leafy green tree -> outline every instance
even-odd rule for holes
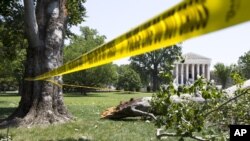
[[[159,87],[161,80],[159,73],[160,71],[165,70],[163,71],[168,71],[172,70],[172,65],[176,59],[177,60],[181,55],[181,46],[179,45],[173,45],[172,47],[168,48],[163,48],[149,53],[145,53],[145,54],[133,57],[130,58],[131,62],[131,64],[135,70],[137,70],[141,77],[144,82],[150,82],[152,79],[152,87],[153,91],[155,91],[159,89]]]
[[[12,89],[12,88],[16,90],[21,83],[22,78],[23,74],[24,68],[23,60],[25,59],[27,44],[27,40],[25,39],[24,30],[23,11],[23,7],[20,3],[16,3],[18,2],[13,0],[11,1],[1,1],[0,4],[0,59],[0,87],[1,87],[7,90],[10,88]]]
[[[113,64],[107,64],[97,68],[93,68],[70,74],[64,76],[64,81],[65,83],[81,85],[87,86],[104,87],[113,86],[116,81],[117,77],[116,68]],[[67,62],[95,48],[104,43],[105,37],[106,36],[100,35],[98,34],[97,30],[93,29],[90,29],[89,27],[80,27],[81,34],[80,36],[76,36],[73,38],[68,46],[64,48],[64,62]],[[87,89],[81,88],[80,89],[81,91],[85,91]],[[75,90],[79,90],[79,89],[75,89]]]
[[[176,90],[172,82],[168,84],[167,89],[161,90],[154,95],[151,103],[154,110],[159,114],[155,123],[157,127],[161,127],[163,130],[163,132],[158,132],[157,136],[160,138],[164,136],[175,137],[173,136],[180,137],[179,141],[183,141],[187,137],[200,141],[213,140],[228,140],[228,134],[229,130],[228,126],[232,124],[249,124],[250,120],[249,109],[250,91],[249,87],[244,89],[240,86],[242,86],[243,80],[240,75],[234,72],[231,76],[234,81],[237,85],[238,89],[233,92],[234,96],[230,97],[223,91],[218,89],[212,82],[208,81],[202,77],[195,81],[192,85],[188,86],[180,86]],[[197,98],[203,97],[204,102],[194,102],[190,101],[188,102],[183,99],[183,101],[175,102],[171,97],[181,97],[183,96],[188,97],[187,95],[193,96],[195,95],[199,96]],[[171,78],[173,74],[169,73],[166,76]]]
[[[24,70],[23,61],[25,57],[25,50],[23,49],[18,53],[16,53],[15,60],[13,60],[9,58],[3,57],[5,56],[0,56],[1,61],[0,64],[0,91],[11,90],[18,90],[19,86],[21,83],[22,78],[22,74]]]
[[[118,70],[118,73],[119,77],[118,75],[117,89],[124,89],[126,91],[139,91],[139,90],[141,87],[141,80],[139,74],[132,69],[129,65],[124,65],[120,66]]]
[[[228,82],[230,78],[230,74],[232,70],[230,66],[227,66],[222,63],[218,63],[214,65],[215,70],[214,71],[215,77],[217,77],[217,79],[222,86],[223,89],[226,87]]]
[[[16,51],[14,47],[18,47],[16,42],[14,41],[20,39],[25,40],[26,38],[28,44],[26,51],[27,53],[25,67],[23,78],[33,77],[53,69],[61,65],[63,61],[62,52],[64,44],[64,39],[66,34],[69,34],[68,29],[70,26],[78,24],[82,22],[85,15],[85,9],[83,5],[85,0],[74,1],[58,0],[49,1],[39,0],[23,0],[24,4],[17,0],[12,0],[10,1],[0,1],[0,18],[1,26],[0,28],[5,29],[10,25],[10,29],[6,30],[6,34],[0,34],[4,36],[5,40],[10,42],[1,41],[3,45],[4,54],[13,53]],[[11,115],[5,120],[0,123],[0,127],[7,127],[11,125],[20,126],[18,125],[50,124],[58,122],[62,123],[68,121],[72,118],[65,106],[63,101],[62,88],[45,81],[27,81],[23,80],[19,94],[21,95],[21,99],[17,108],[12,115]],[[58,83],[62,83],[62,79],[59,75],[58,77],[51,78]],[[20,47],[23,44],[19,43]],[[16,31],[19,34],[15,34]],[[11,37],[7,36],[11,34]]]
[[[141,80],[142,86],[147,86],[149,89],[150,92],[150,88],[151,89],[149,85],[151,78],[149,74],[148,75],[148,71],[147,71],[142,67],[141,67],[137,64],[132,61],[131,60],[130,67],[139,74]]]
[[[239,67],[241,72],[246,79],[250,79],[250,51],[247,52],[243,55],[239,57],[238,64]]]
[[[24,19],[23,21],[24,12],[23,5],[17,0],[12,0],[8,1],[1,1],[0,4],[0,34],[1,32],[0,41],[0,56],[4,56],[5,57],[0,59],[4,59],[15,60],[20,50],[23,49],[27,48],[27,42],[25,38],[24,29]]]

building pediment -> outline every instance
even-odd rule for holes
[[[183,57],[185,61],[184,63],[187,64],[211,64],[211,59],[207,57],[205,57],[201,55],[193,53],[187,53],[182,56]],[[181,62],[177,62],[175,63],[179,63]]]

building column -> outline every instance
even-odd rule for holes
[[[189,76],[189,64],[186,64],[186,84],[189,78],[188,74]]]
[[[192,72],[192,81],[194,82],[195,77],[194,74],[194,65],[196,64],[191,64]]]
[[[184,64],[181,64],[181,84],[183,84],[184,73],[183,68],[184,68]]]
[[[196,70],[197,68],[197,75],[196,73],[198,79],[198,76],[200,76],[200,64],[197,64]]]
[[[202,64],[202,75],[205,79],[205,64]]]
[[[179,77],[177,76],[179,76],[178,72],[178,68],[179,64],[176,64],[176,73],[175,77],[178,85],[179,83]]]
[[[207,64],[207,80],[210,80],[210,66],[211,65]]]

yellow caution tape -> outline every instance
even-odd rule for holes
[[[48,80],[44,80],[51,83],[57,86],[62,88],[63,86],[63,84],[60,84],[54,81],[54,80],[46,79]]]
[[[249,7],[250,9],[250,0],[186,0],[172,8],[153,18],[128,32],[109,42],[81,56],[74,60],[69,62],[58,68],[31,79],[34,80],[41,80],[55,76],[62,75],[86,69],[102,65],[126,57],[133,56],[159,49],[163,47],[168,47],[181,41],[215,31],[240,23],[250,20]]]
[[[127,93],[144,93],[142,92],[129,91],[119,90],[115,90],[108,88],[93,87],[89,86],[78,85],[66,84],[60,84],[57,82],[53,80],[49,79],[46,79],[48,80],[44,80],[58,86],[59,87],[63,88],[62,87],[64,86],[69,87],[80,88],[84,88],[97,90],[110,91],[122,92]]]
[[[45,81],[50,82],[51,82],[51,83],[56,85],[60,87],[66,86],[69,87],[73,87],[86,88],[90,89],[103,90],[110,90],[112,89],[104,88],[96,87],[86,86],[80,85],[66,84],[60,84],[57,82],[53,80],[48,79]]]

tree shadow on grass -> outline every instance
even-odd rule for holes
[[[6,118],[13,113],[16,108],[17,107],[0,107],[0,122]]]
[[[123,119],[118,119],[113,121],[119,121],[130,122],[139,121],[143,121],[143,119],[139,118],[127,118]]]
[[[10,102],[4,101],[0,101],[0,104],[5,104]]]
[[[12,97],[21,96],[19,94],[15,93],[0,93],[0,97]]]
[[[100,120],[105,120],[118,121],[130,122],[139,121],[144,121],[146,120],[141,117],[126,117],[128,118],[116,119],[102,119]]]
[[[60,139],[57,141],[78,141],[78,139],[71,138],[68,138],[64,139]]]
[[[64,139],[60,139],[57,141],[91,141],[93,139],[83,138],[76,139],[72,138],[68,138]]]
[[[74,93],[72,94],[64,94],[64,97],[107,97],[107,96],[101,93],[100,94],[96,94],[90,93],[86,95]]]
[[[125,92],[122,91],[120,92],[114,92],[114,94],[123,95],[123,94],[127,95],[131,95],[129,94],[133,95],[136,94],[140,94],[140,92],[134,92],[130,91],[132,92],[128,91],[123,91]]]

